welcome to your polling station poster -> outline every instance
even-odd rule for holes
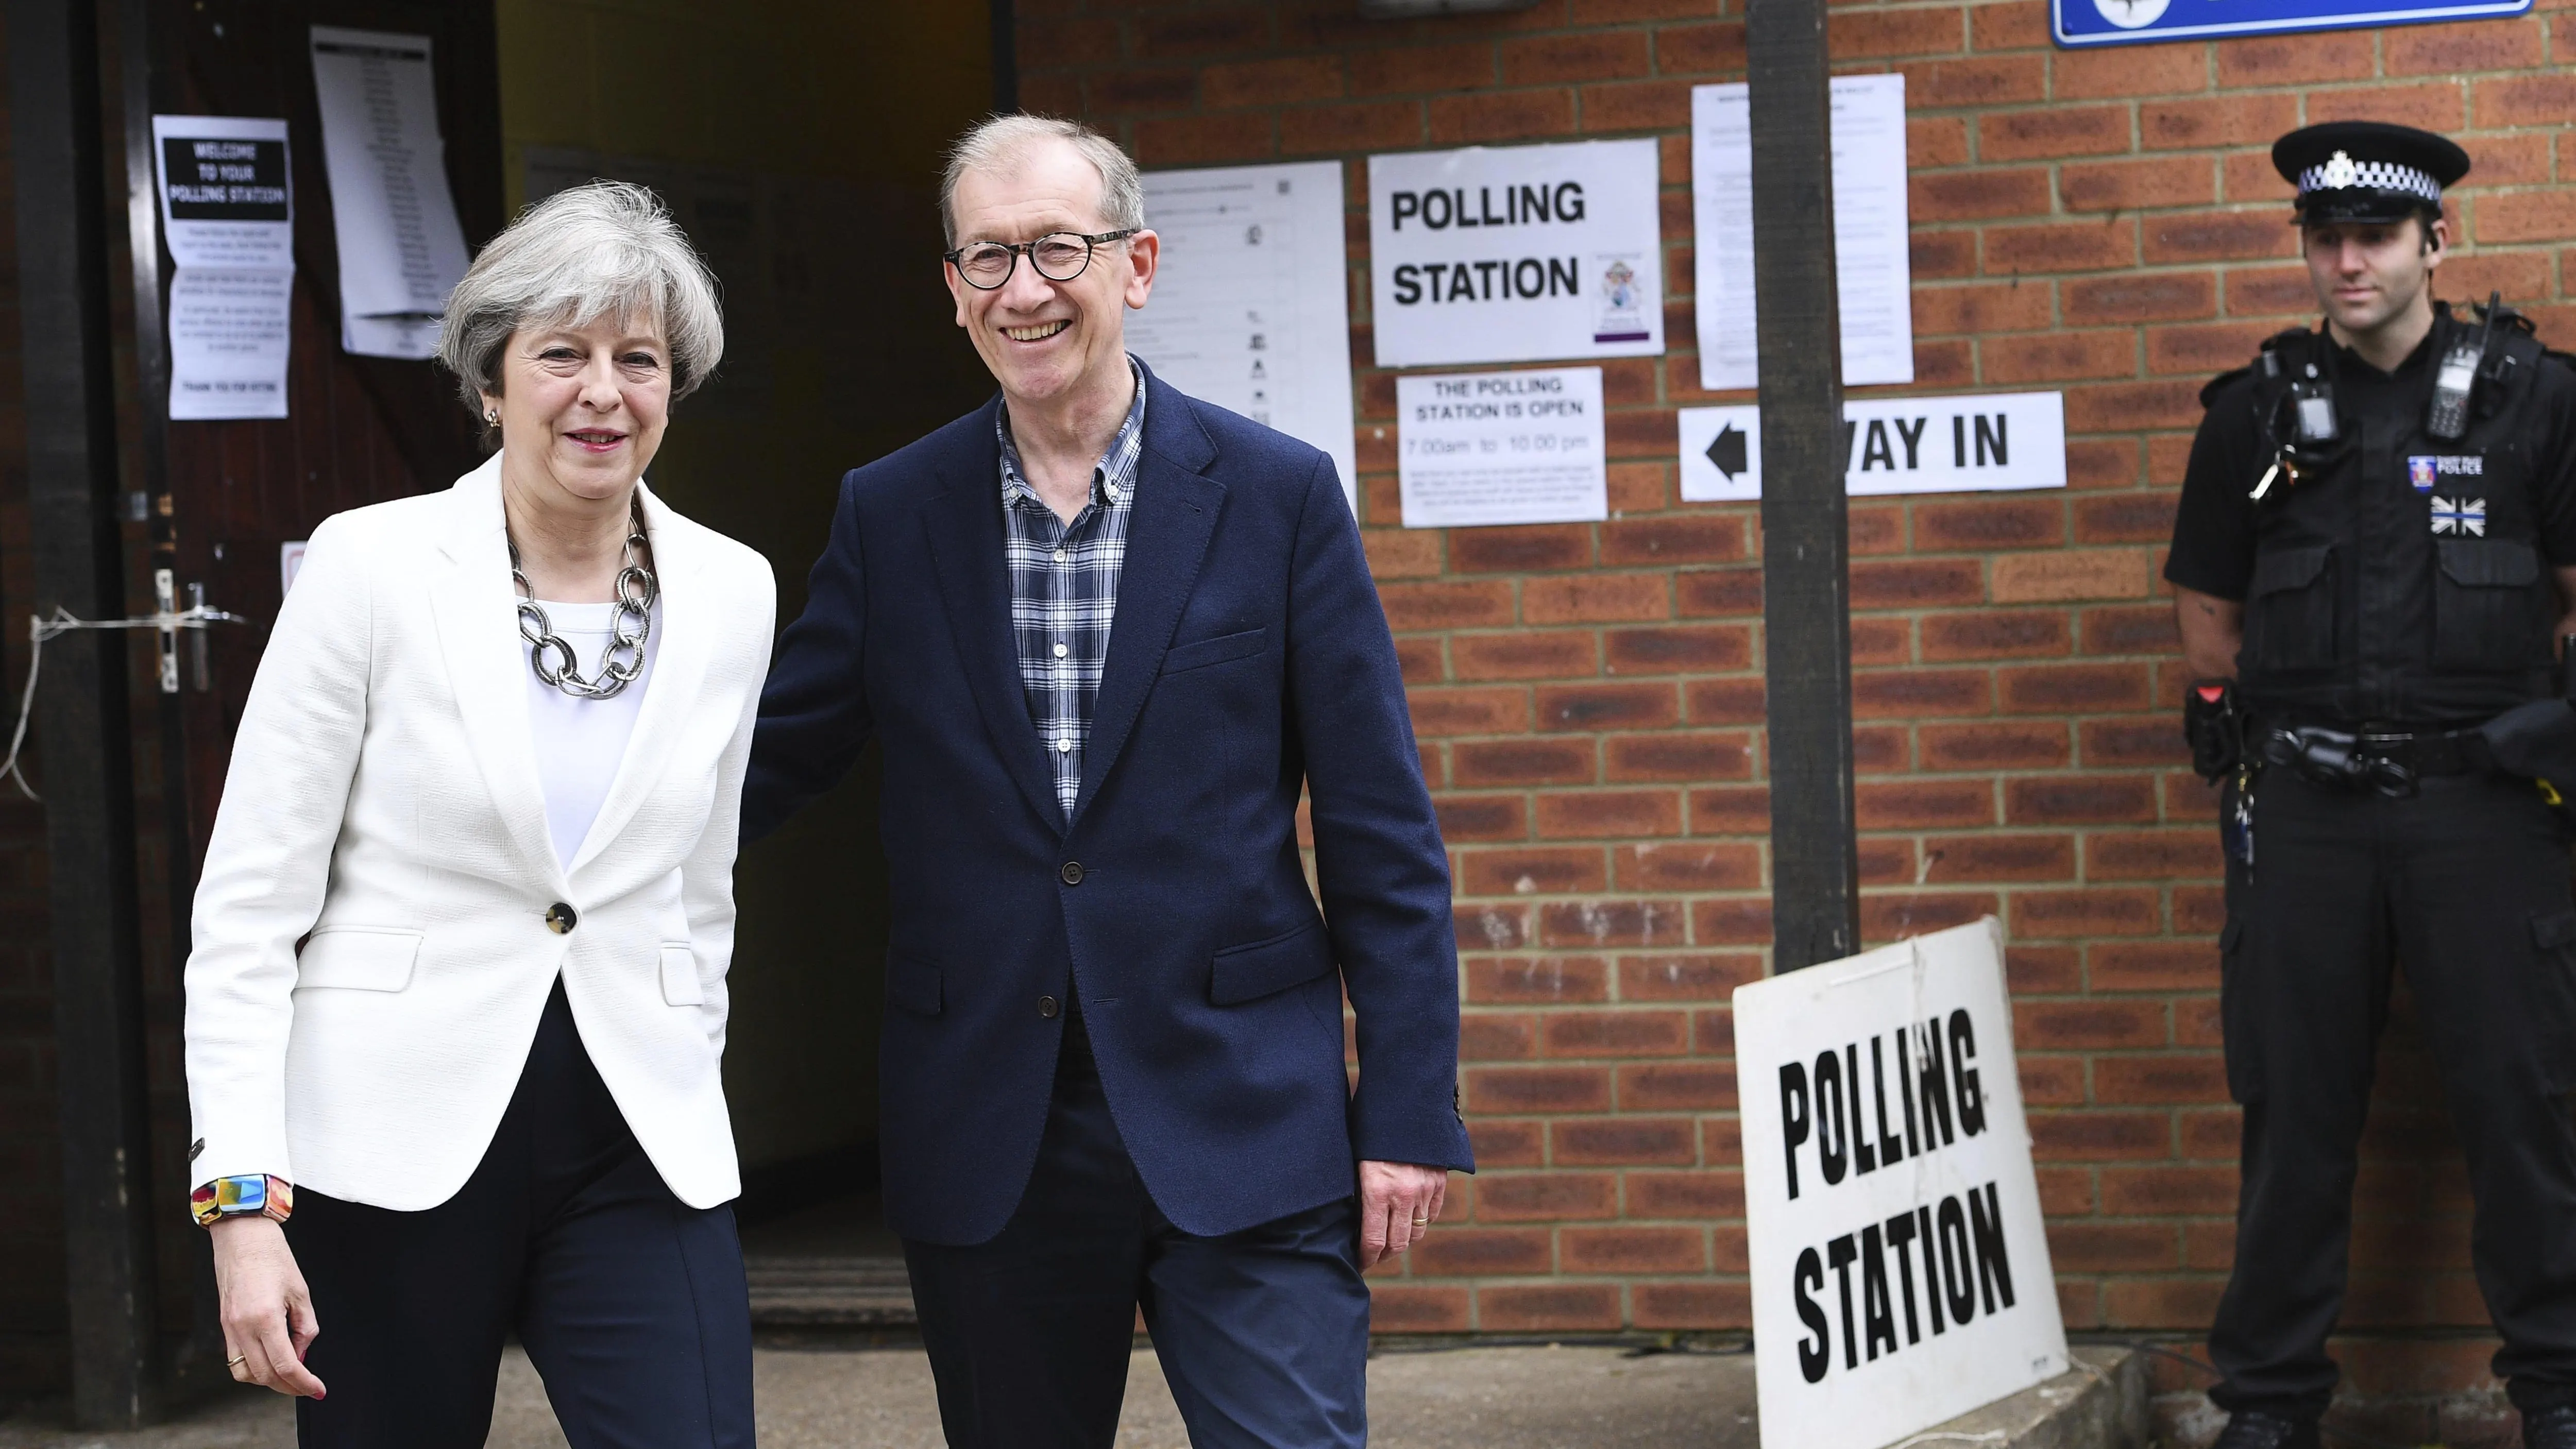
[[[2065,1372],[2069,1363],[2037,1194],[2011,1036],[1999,922],[1988,919],[1741,987],[1734,994],[1750,1261],[1761,1438],[1765,1449],[1874,1449]]]

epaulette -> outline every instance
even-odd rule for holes
[[[2529,336],[2536,336],[2536,321],[2517,309],[2499,302],[2495,304],[2472,304],[2481,321],[2491,319],[2497,326]]]
[[[2271,354],[2302,352],[2311,345],[2318,334],[2307,328],[2292,328],[2275,334],[2263,340],[2257,359],[2248,365],[2220,374],[2204,386],[2198,395],[2204,410],[2213,405],[2219,393],[2234,383],[2252,374],[2267,362]],[[2304,361],[2304,358],[2292,357],[2292,361]]]

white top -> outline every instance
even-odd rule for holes
[[[638,718],[663,633],[659,600],[652,608],[644,671],[622,691],[608,699],[580,699],[540,680],[529,661],[531,646],[515,635],[511,641],[527,693],[532,740],[546,807],[547,822],[558,861],[568,869],[584,842],[615,777]],[[573,648],[582,677],[596,681],[613,632],[616,603],[571,604],[539,601],[554,633]]]

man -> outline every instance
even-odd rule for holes
[[[2552,646],[2576,587],[2576,376],[2505,309],[2458,317],[2430,297],[2449,239],[2440,192],[2468,171],[2468,156],[2445,138],[2401,126],[2336,122],[2290,133],[2273,148],[2275,167],[2298,187],[2296,216],[2325,328],[2273,337],[2255,366],[2214,381],[2191,456],[2168,565],[2189,665],[2202,680],[2187,711],[2197,764],[2221,792],[2229,916],[2221,941],[2226,1075],[2244,1114],[2236,1264],[2211,1334],[2228,1449],[2312,1448],[2338,1372],[2324,1350],[2344,1297],[2356,1161],[2393,957],[2407,970],[2466,1155],[2478,1212],[2473,1244],[2478,1280],[2505,1347],[2495,1356],[2532,1446],[2576,1449],[2576,1143],[2562,1094],[2576,1083],[2576,916],[2565,827],[2551,809],[2576,775],[2562,767],[2576,715],[2554,697]]]
[[[759,718],[745,802],[746,832],[762,834],[841,775],[872,732],[884,750],[882,825],[893,875],[881,1120],[888,1222],[903,1239],[949,1443],[963,1449],[1109,1445],[1140,1305],[1194,1444],[1356,1447],[1365,1441],[1366,1267],[1410,1247],[1441,1210],[1447,1170],[1473,1167],[1456,1100],[1457,987],[1448,876],[1390,637],[1335,470],[1325,454],[1171,389],[1124,351],[1123,311],[1147,303],[1159,258],[1134,165],[1111,143],[1078,124],[1015,115],[982,123],[954,147],[943,192],[955,315],[1001,386],[996,401],[846,478],[804,615],[785,633]],[[1318,890],[1303,875],[1296,824],[1301,786],[1310,800]],[[1343,991],[1357,1013],[1358,1085],[1344,1074]]]

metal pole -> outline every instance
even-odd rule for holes
[[[1825,0],[1749,0],[1747,23],[1761,442],[1765,638],[1775,971],[1787,971],[1852,954],[1859,945],[1852,739],[1844,435],[1830,141],[1830,95]]]
[[[65,1188],[64,1209],[75,1415],[85,1428],[141,1424],[153,1378],[157,1332],[139,961],[126,653],[121,631],[87,631],[54,641],[36,711],[50,854],[51,941],[55,972],[56,1058]],[[33,583],[40,613],[59,605],[84,618],[119,618],[126,611],[113,506],[117,472],[112,386],[96,5],[90,0],[11,0],[8,16]]]

